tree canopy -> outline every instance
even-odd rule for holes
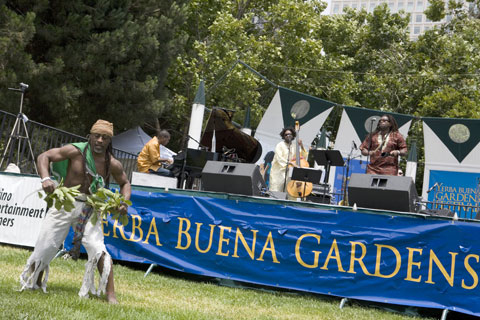
[[[183,141],[180,132],[186,132],[192,103],[200,80],[206,81],[206,107],[216,106],[236,111],[235,120],[241,123],[247,110],[251,108],[252,128],[256,127],[275,90],[273,86],[243,64],[235,63],[240,60],[274,83],[343,105],[350,105],[417,115],[476,118],[480,116],[479,77],[480,49],[479,20],[475,12],[451,0],[445,7],[433,0],[426,14],[432,19],[439,19],[447,15],[453,17],[446,24],[428,31],[414,42],[409,39],[409,15],[405,12],[391,13],[386,5],[377,6],[372,13],[347,9],[343,15],[321,15],[327,3],[317,0],[207,0],[175,1],[131,0],[13,1],[0,0],[0,83],[4,89],[24,82],[29,84],[25,113],[32,119],[83,135],[96,118],[103,118],[114,122],[118,132],[159,119],[160,126],[173,131],[173,146],[179,147]],[[18,107],[18,95],[8,90],[0,90],[1,108],[15,113]]]
[[[29,84],[26,105],[26,113],[35,120],[77,133],[84,133],[98,117],[114,122],[117,128],[126,129],[160,115],[166,100],[165,81],[170,63],[182,48],[184,40],[177,31],[183,23],[184,7],[181,1],[153,1],[105,0],[99,1],[77,0],[68,1],[52,0],[47,1],[7,1],[0,6],[3,14],[10,17],[11,23],[2,25],[1,31],[13,33],[12,55],[19,54],[28,64],[21,69],[12,65],[14,75],[9,76],[8,70],[3,72],[6,76],[5,83],[13,83],[20,80]],[[15,34],[9,26],[22,23]],[[4,106],[8,110],[16,110],[11,106]],[[15,64],[24,64],[20,60]]]

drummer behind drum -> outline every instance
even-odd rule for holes
[[[371,157],[367,169],[367,174],[398,175],[399,166],[398,165],[398,160],[399,156],[406,156],[408,151],[406,143],[404,138],[398,130],[398,125],[393,116],[388,114],[382,116],[379,121],[376,130],[367,136],[361,145],[360,148],[362,155]]]

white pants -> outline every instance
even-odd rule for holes
[[[46,293],[46,283],[48,279],[49,267],[50,262],[56,255],[64,241],[71,227],[75,228],[85,202],[81,201],[75,201],[75,207],[71,212],[67,212],[53,208],[49,210],[43,223],[33,251],[27,262],[23,272],[20,277],[20,281],[22,286],[21,290],[27,289],[36,289],[40,288]],[[102,220],[99,218],[94,226],[90,221],[86,222],[82,243],[86,250],[88,255],[88,260],[82,285],[79,295],[83,297],[88,297],[89,292],[98,295],[105,292],[107,282],[111,267],[111,257],[107,252],[104,243],[103,231],[101,226]],[[105,253],[104,265],[98,290],[95,289],[94,279],[95,269],[103,253]],[[45,276],[40,287],[37,283],[41,271],[45,271]]]

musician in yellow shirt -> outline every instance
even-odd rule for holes
[[[162,130],[156,135],[158,136],[152,138],[143,148],[138,157],[137,162],[138,171],[145,173],[151,173],[164,176],[173,177],[172,172],[165,167],[173,163],[173,158],[166,148],[164,148],[168,143],[170,139],[170,133],[166,130]]]

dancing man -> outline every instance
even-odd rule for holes
[[[43,223],[33,252],[29,258],[20,279],[22,289],[41,289],[46,293],[46,283],[48,279],[49,264],[61,247],[71,226],[75,229],[91,208],[86,203],[86,195],[108,184],[110,174],[120,186],[120,193],[129,201],[131,193],[131,187],[121,163],[112,156],[112,149],[111,140],[113,136],[113,123],[99,119],[92,127],[89,135],[88,142],[71,144],[58,148],[53,148],[39,155],[37,161],[37,165],[43,189],[47,194],[53,192],[56,186],[50,177],[49,170],[50,163],[61,161],[66,164],[64,172],[59,174],[64,175],[64,186],[69,187],[80,185],[81,195],[75,199],[75,208],[70,212],[50,208]],[[81,241],[87,252],[88,256],[85,273],[79,295],[87,298],[90,293],[97,295],[106,293],[107,301],[114,304],[118,303],[115,295],[112,259],[105,247],[103,231],[101,225],[103,219],[98,219],[95,225],[90,222],[86,223]],[[98,290],[95,288],[94,277],[96,266],[100,273],[100,282]],[[119,208],[123,215],[127,213],[127,205],[123,203]]]

